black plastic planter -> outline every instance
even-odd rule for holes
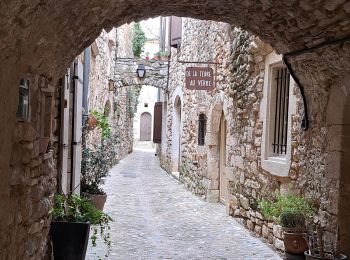
[[[305,251],[304,253],[306,258],[306,260],[323,260],[323,258],[322,258],[318,255],[314,256],[309,254],[309,251]],[[333,259],[338,260],[347,260],[347,256],[346,256],[342,254],[341,254],[335,258]]]
[[[87,248],[88,241],[89,239],[90,223],[78,223],[66,222],[52,221],[50,233],[53,245],[53,254],[55,260],[84,260]]]

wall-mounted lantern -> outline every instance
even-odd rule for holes
[[[141,65],[138,65],[136,72],[137,72],[137,76],[140,78],[144,78],[146,73],[146,70],[144,65],[143,64],[139,64]]]
[[[114,80],[110,79],[109,82],[109,91],[114,91],[114,86],[115,88],[114,83],[115,83]]]
[[[19,87],[19,102],[16,115],[18,121],[23,121],[28,120],[29,114],[29,80],[25,79],[21,79]]]

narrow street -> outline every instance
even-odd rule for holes
[[[259,239],[252,236],[250,232],[225,213],[225,207],[221,204],[204,202],[189,192],[176,180],[159,167],[158,157],[152,152],[147,151],[135,150],[110,171],[110,175],[107,180],[104,188],[108,195],[105,211],[113,217],[114,221],[111,225],[112,251],[109,259],[205,259],[281,259],[277,254]],[[94,249],[89,242],[87,260],[97,259],[104,254],[104,245],[101,243]]]

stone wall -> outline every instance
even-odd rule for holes
[[[339,176],[334,176],[333,172],[339,172],[332,160],[336,152],[329,152],[329,147],[336,151],[341,148],[334,147],[328,134],[332,115],[327,110],[332,99],[329,95],[330,84],[342,86],[337,81],[332,83],[327,73],[315,75],[324,65],[312,62],[305,64],[303,57],[291,58],[298,72],[307,71],[301,79],[307,88],[306,92],[309,109],[310,129],[305,132],[300,129],[303,107],[298,87],[292,85],[290,90],[295,100],[296,111],[291,115],[291,163],[282,178],[264,169],[262,165],[262,144],[266,119],[261,116],[262,102],[264,90],[265,60],[267,55],[272,52],[272,48],[253,35],[239,28],[222,23],[184,19],[182,44],[179,50],[172,49],[169,100],[165,94],[162,99],[167,101],[167,140],[162,140],[163,152],[160,159],[162,166],[169,172],[173,171],[173,145],[174,130],[173,126],[175,114],[174,103],[178,96],[181,100],[182,107],[181,124],[181,156],[180,179],[190,191],[210,201],[219,201],[220,180],[218,174],[218,132],[222,110],[227,122],[226,163],[224,171],[227,179],[227,212],[260,236],[264,237],[278,249],[283,250],[281,226],[267,222],[262,216],[257,207],[258,200],[275,192],[294,192],[316,200],[320,206],[317,219],[325,229],[325,238],[327,242],[334,242],[337,219]],[[210,92],[192,91],[184,88],[184,73],[186,66],[194,65],[182,63],[177,60],[218,62],[217,88]],[[207,130],[205,146],[197,146],[198,118],[200,112],[207,115]],[[349,233],[348,228],[343,224],[344,241]],[[345,63],[340,62],[334,65],[341,70]],[[343,114],[334,108],[333,112]],[[348,88],[343,82],[344,91]],[[343,249],[347,244],[343,241]],[[344,53],[349,50],[346,46]],[[330,61],[326,59],[324,64]]]
[[[0,259],[44,259],[47,252],[47,243],[48,235],[51,219],[48,212],[51,207],[53,194],[56,190],[56,177],[57,171],[59,130],[60,120],[59,116],[60,110],[60,86],[54,86],[44,77],[33,75],[28,75],[30,92],[30,110],[28,120],[22,121],[17,121],[14,136],[10,166],[11,175],[10,184],[10,199],[13,206],[13,210],[9,211],[6,224],[1,230],[1,234],[2,238],[5,242],[6,248],[1,243],[0,252]],[[44,137],[49,137],[49,143],[47,148],[42,145]]]
[[[119,69],[118,58],[132,55],[132,26],[128,25],[124,25],[118,28],[113,28],[109,33],[102,31],[101,35],[96,39],[91,48],[91,61],[90,74],[89,95],[88,100],[90,113],[95,110],[107,116],[111,131],[111,140],[106,140],[102,141],[102,134],[101,129],[96,128],[88,133],[87,140],[87,144],[90,148],[94,145],[103,143],[112,149],[115,156],[112,162],[116,163],[132,151],[133,144],[132,127],[132,122],[130,110],[128,106],[129,98],[128,94],[133,90],[133,86],[120,86],[115,82],[115,78],[119,75],[118,71]]]
[[[34,75],[42,75],[55,85],[57,80],[63,75],[69,63],[97,38],[103,28],[109,30],[114,26],[118,26],[130,21],[160,15],[175,15],[228,22],[242,27],[260,36],[262,40],[270,44],[280,53],[312,47],[332,39],[340,39],[350,35],[349,18],[350,9],[348,1],[317,1],[311,6],[308,0],[271,2],[267,1],[190,1],[184,0],[170,1],[166,0],[158,1],[89,1],[47,1],[40,0],[31,2],[13,1],[0,2],[1,25],[0,56],[2,63],[0,67],[0,117],[4,123],[0,136],[0,173],[1,177],[0,188],[1,207],[0,216],[0,233],[4,235],[0,239],[0,251],[1,257],[15,254],[21,246],[16,240],[16,231],[23,228],[22,224],[12,222],[15,213],[22,209],[12,198],[11,181],[13,173],[11,166],[11,156],[19,156],[26,147],[14,147],[17,125],[15,116],[18,102],[18,81],[27,73]],[[329,176],[332,180],[331,185],[334,192],[330,200],[324,200],[324,216],[335,205],[334,212],[343,212],[339,216],[342,220],[344,237],[350,238],[348,214],[345,209],[349,208],[348,189],[350,182],[348,176],[349,133],[347,111],[349,105],[348,98],[349,52],[349,44],[344,43],[319,49],[314,53],[308,53],[292,59],[292,65],[297,67],[297,74],[305,88],[308,101],[314,105],[311,128],[308,133],[300,133],[304,137],[305,149],[312,159],[304,165],[302,159],[298,165],[303,172],[310,171],[304,176],[318,176],[323,180]],[[333,169],[320,170],[314,175],[314,162],[318,160],[319,153],[323,159],[326,152],[327,167],[334,166]],[[328,189],[328,181],[323,181],[321,185],[315,185],[322,192]],[[316,149],[312,149],[314,143],[321,139],[325,141]],[[344,244],[350,253],[349,242]],[[331,219],[335,219],[335,214],[329,214]],[[9,229],[9,223],[14,223],[13,228]],[[338,193],[342,202],[338,205]],[[25,172],[22,168],[20,172],[24,177]]]
[[[116,61],[115,69],[115,78],[114,78],[116,86],[120,88],[124,86],[139,85],[145,85],[152,86],[166,90],[167,85],[168,60],[147,60],[139,58],[121,58]],[[146,73],[144,78],[138,78],[136,71],[139,65],[144,65]]]

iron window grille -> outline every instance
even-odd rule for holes
[[[276,75],[274,83],[275,91],[275,108],[273,135],[273,144],[272,142],[273,149],[273,153],[279,155],[287,153],[287,145],[288,123],[288,117],[289,99],[290,79],[290,75],[287,68],[276,68]]]
[[[29,80],[23,79],[21,79],[19,89],[19,101],[17,110],[16,115],[17,120],[19,121],[23,121],[28,120],[29,114]]]
[[[198,145],[203,146],[205,142],[206,126],[206,118],[205,114],[201,114],[199,115],[198,126]]]

